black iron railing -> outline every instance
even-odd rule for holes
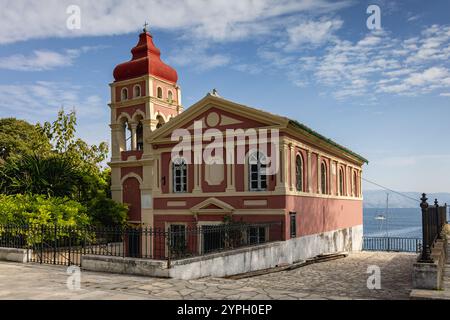
[[[428,198],[424,192],[422,195],[420,206],[422,211],[422,235],[423,243],[422,250],[420,258],[421,262],[432,262],[431,253],[431,249],[434,245],[437,240],[442,238],[442,233],[444,226],[447,222],[447,204],[444,204],[444,206],[439,206],[437,198],[434,202],[434,206],[430,206],[427,202]]]
[[[363,250],[368,251],[381,251],[404,252],[420,252],[422,247],[422,239],[418,238],[389,237],[373,237],[363,236]]]
[[[56,226],[22,226],[0,225],[0,247],[20,248],[29,250],[29,260],[33,262],[68,265],[81,265],[81,255],[91,254],[107,256],[130,257],[148,259],[165,260],[169,261],[179,259],[256,245],[283,239],[282,222],[269,222],[267,223],[231,223],[216,225],[189,226],[184,224],[171,224],[168,229],[156,228],[129,227],[125,228],[107,227],[84,227],[80,228]]]

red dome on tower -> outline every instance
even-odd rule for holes
[[[152,35],[144,30],[139,36],[139,43],[131,50],[132,58],[130,61],[117,65],[113,73],[115,81],[120,81],[138,77],[148,74],[164,79],[171,82],[176,83],[178,79],[177,71],[163,62],[160,57],[160,50],[154,45]]]

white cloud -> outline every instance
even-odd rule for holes
[[[339,19],[332,19],[334,20],[309,21],[305,21],[297,25],[288,28],[287,30],[289,41],[285,48],[288,50],[294,50],[299,48],[303,45],[319,45],[324,43],[332,39],[334,32],[341,28],[343,21]]]
[[[92,50],[96,50],[104,46],[84,46],[78,49],[67,49],[61,52],[59,52],[48,50],[34,50],[30,55],[16,54],[4,57],[0,57],[0,69],[14,70],[19,71],[37,71],[50,70],[59,67],[64,67],[72,65],[74,60],[80,56],[80,54],[85,53]]]
[[[80,117],[91,117],[95,118],[99,116],[106,115],[107,111],[106,102],[102,102],[101,98],[95,94],[87,95],[83,94],[84,91],[81,87],[72,85],[70,83],[38,81],[30,84],[16,84],[0,85],[0,117],[6,117],[11,114],[31,120],[35,120],[47,116],[54,116],[61,107],[68,109],[75,109]]]
[[[450,97],[450,92],[446,92],[444,93],[440,93],[440,96],[446,97]]]
[[[208,46],[204,45],[192,45],[180,49],[175,52],[168,57],[167,61],[175,65],[182,66],[189,66],[198,71],[203,71],[227,65],[231,59],[227,55],[208,53]]]
[[[301,44],[296,52],[285,52],[278,50],[275,45],[263,47],[260,57],[271,66],[283,71],[295,86],[300,80],[301,86],[312,85],[340,100],[364,96],[365,100],[374,101],[379,94],[408,95],[416,95],[432,93],[450,89],[450,26],[440,25],[434,25],[422,31],[417,37],[403,39],[399,37],[395,37],[386,30],[371,32],[361,39],[355,41],[343,40],[329,30],[328,36],[324,36],[323,48],[313,51],[302,48]],[[318,18],[318,22],[324,23],[322,19]]]
[[[44,50],[36,50],[30,55],[26,56],[22,54],[17,54],[6,57],[0,57],[0,69],[4,69],[24,71],[36,71],[47,70],[62,66],[67,66],[72,64],[72,57],[57,52]]]
[[[151,21],[151,26],[168,30],[179,30],[183,27],[185,36],[220,41],[227,41],[247,38],[259,34],[266,34],[270,32],[270,25],[267,20],[284,15],[305,12],[315,12],[328,13],[349,5],[351,1],[343,1],[337,2],[325,0],[242,0],[238,1],[218,0],[213,1],[201,0],[184,1],[180,0],[167,1],[155,0],[107,1],[75,0],[43,0],[38,2],[30,0],[7,1],[0,12],[0,44],[39,38],[60,37],[98,36],[134,32],[140,28],[144,21]],[[68,5],[78,5],[81,10],[81,30],[67,30],[66,21],[69,16],[66,12]]]

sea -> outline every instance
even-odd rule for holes
[[[386,208],[375,209],[377,208],[364,208],[363,213],[363,220],[364,236],[383,237],[387,236],[391,237],[422,238],[422,226],[421,212],[420,208],[389,208],[386,213]],[[387,219],[379,220],[374,218],[379,215],[383,215]]]

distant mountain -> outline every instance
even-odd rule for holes
[[[418,208],[420,203],[421,193],[417,192],[399,192],[409,197],[410,198],[405,197],[393,192],[389,192],[389,208]],[[364,198],[363,205],[364,208],[382,208],[386,207],[386,193],[389,191],[381,190],[368,190],[363,193]],[[438,199],[440,205],[446,203],[450,205],[450,193],[431,193],[427,194],[428,202],[429,204],[433,204],[435,199]],[[411,199],[409,198],[417,199],[417,202]]]

